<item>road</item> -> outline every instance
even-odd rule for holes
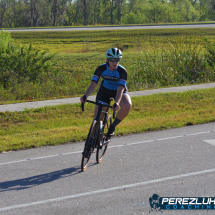
[[[130,30],[137,29],[155,29],[174,28],[214,28],[215,26],[215,24],[175,24],[171,25],[145,25],[127,26],[119,26],[101,27],[71,27],[53,28],[41,28],[17,29],[8,29],[6,30],[12,32],[29,31],[78,31],[97,30],[125,30],[132,29]]]
[[[80,170],[81,154],[84,143],[82,142],[51,147],[45,147],[34,149],[6,153],[0,154],[0,215],[70,215],[72,214],[85,215],[91,214],[94,215],[105,214],[103,215],[136,214],[148,214],[151,209],[149,203],[149,198],[155,193],[163,197],[213,197],[215,192],[215,184],[214,180],[215,174],[215,159],[214,155],[215,151],[215,122],[206,124],[146,133],[113,138],[103,161],[100,165],[95,163],[95,154],[93,154],[89,167],[84,173]],[[159,212],[150,212],[152,214],[215,214],[211,211],[163,211],[163,213]]]

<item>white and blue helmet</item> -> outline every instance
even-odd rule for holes
[[[106,55],[107,58],[116,58],[121,59],[122,57],[122,53],[120,49],[116,48],[111,48],[107,50]]]

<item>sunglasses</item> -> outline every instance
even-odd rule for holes
[[[109,58],[108,60],[111,62],[120,62],[120,58]]]

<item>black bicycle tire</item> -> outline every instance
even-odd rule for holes
[[[84,150],[82,156],[81,166],[81,170],[84,171],[86,170],[90,160],[91,155],[94,149],[94,147],[91,147],[89,158],[86,158],[85,154],[86,156],[86,154],[89,141],[89,138],[92,131],[93,126],[97,126],[97,124],[98,124],[96,120],[93,120],[93,121],[90,128],[87,138],[85,142],[85,145]],[[97,130],[96,128],[95,132]]]
[[[108,144],[106,144],[102,149],[98,148],[100,147],[99,145],[97,146],[96,159],[97,163],[101,163],[104,157],[107,150]],[[104,132],[102,135],[101,133],[100,140],[103,141],[103,136],[107,134],[106,133],[108,130],[110,126],[111,123],[112,125],[112,117],[110,114],[107,118],[106,122],[104,126]],[[105,128],[106,126],[106,130]]]

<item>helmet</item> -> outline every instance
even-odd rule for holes
[[[122,57],[122,53],[120,49],[116,48],[111,48],[107,50],[106,55],[107,58],[117,58],[121,59]]]

